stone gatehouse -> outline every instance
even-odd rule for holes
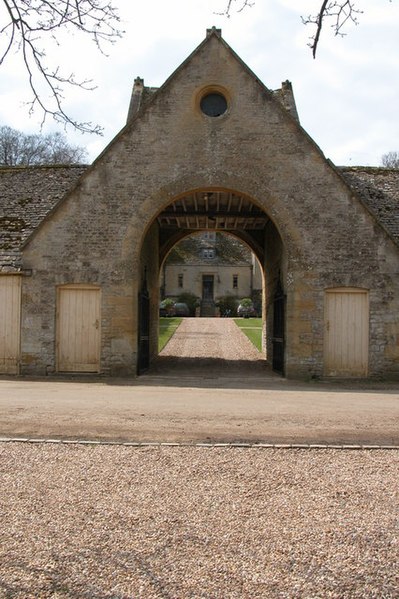
[[[127,124],[90,167],[0,168],[1,243],[0,308],[0,372],[43,375],[58,372],[85,372],[130,376],[145,368],[157,353],[159,274],[166,256],[178,241],[197,231],[225,231],[244,241],[262,265],[264,280],[265,353],[274,368],[292,378],[325,377],[399,377],[399,172],[386,169],[334,167],[300,125],[290,82],[284,82],[280,91],[269,90],[222,39],[220,29],[208,29],[206,38],[159,89],[146,87],[142,79],[135,79]]]

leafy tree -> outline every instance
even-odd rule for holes
[[[64,88],[68,85],[76,86],[86,89],[93,89],[92,81],[88,80],[79,81],[75,79],[73,73],[64,74],[59,67],[54,68],[49,66],[46,53],[53,45],[59,45],[58,37],[64,29],[72,33],[77,31],[92,39],[101,52],[104,42],[114,42],[122,33],[119,28],[120,20],[115,8],[106,0],[0,0],[0,66],[16,50],[25,67],[32,94],[30,105],[31,113],[38,107],[42,112],[44,121],[49,114],[58,122],[71,125],[82,132],[90,132],[101,133],[101,127],[88,122],[79,122],[65,112],[62,105]]]
[[[358,24],[358,15],[364,12],[356,8],[355,0],[319,0],[319,8],[316,13],[301,17],[303,24],[312,26],[314,32],[310,39],[309,45],[312,51],[313,56],[315,59],[323,24],[328,21],[333,29],[335,35],[341,36],[345,35],[344,30],[348,22]],[[246,8],[254,5],[256,0],[227,0],[226,8],[223,14],[230,17],[234,5],[238,13]]]
[[[26,134],[7,126],[0,126],[0,166],[7,166],[49,164],[73,164],[82,163],[87,160],[87,153],[84,148],[70,145],[64,135],[58,132],[46,135],[36,134]]]
[[[389,168],[399,168],[399,151],[390,151],[382,156],[381,161],[382,162],[382,166]]]

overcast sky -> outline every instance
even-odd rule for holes
[[[379,165],[382,154],[399,148],[399,0],[358,0],[357,4],[364,12],[359,18],[360,25],[347,27],[345,38],[334,37],[328,25],[324,28],[316,61],[307,45],[311,30],[301,24],[301,16],[316,12],[322,0],[254,0],[254,6],[238,14],[233,12],[230,19],[214,14],[223,10],[227,0],[114,0],[123,20],[124,37],[111,47],[107,47],[108,57],[103,56],[86,40],[69,35],[62,38],[59,51],[51,50],[51,57],[59,62],[65,73],[72,71],[79,77],[92,78],[98,86],[95,91],[87,92],[77,89],[66,90],[65,110],[77,119],[94,121],[104,127],[104,136],[82,135],[67,129],[69,141],[87,147],[90,159],[94,159],[125,124],[133,80],[137,76],[143,77],[147,86],[160,86],[166,79],[204,38],[206,28],[214,25],[222,29],[223,37],[269,89],[277,89],[286,78],[292,82],[301,123],[328,158],[338,165]],[[0,123],[29,132],[38,132],[40,123],[40,115],[29,117],[23,102],[30,98],[25,75],[17,55],[0,67]],[[63,129],[48,121],[45,132]]]

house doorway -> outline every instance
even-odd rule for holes
[[[205,301],[213,301],[214,299],[214,275],[203,275],[202,278],[202,299]]]

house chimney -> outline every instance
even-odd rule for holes
[[[128,124],[136,114],[140,108],[144,86],[144,80],[140,77],[136,77],[134,81],[131,97],[128,113],[127,122]]]

